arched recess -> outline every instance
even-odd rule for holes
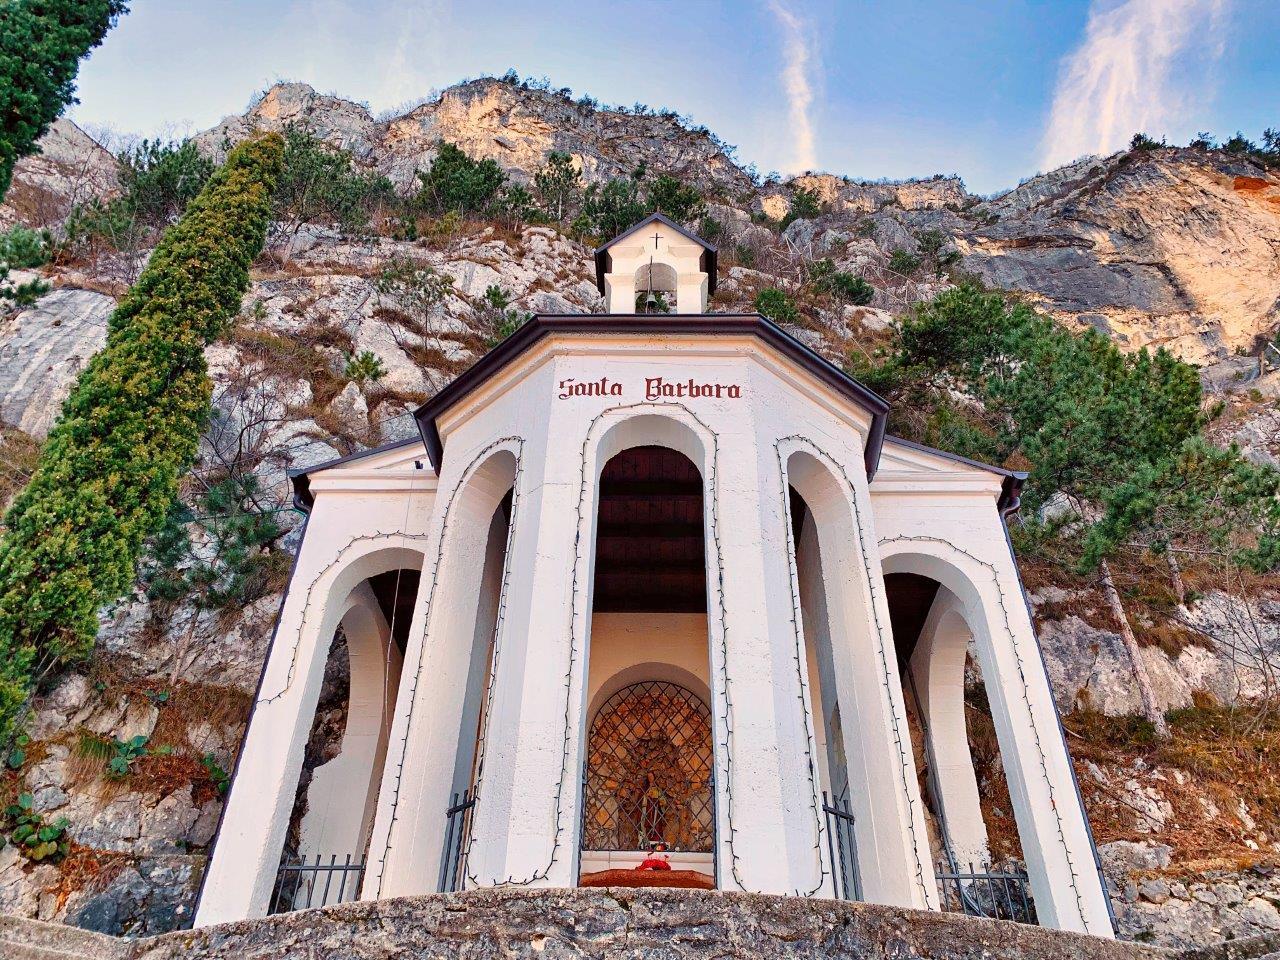
[[[898,622],[896,638],[905,681],[918,705],[931,766],[930,789],[945,846],[942,857],[967,871],[971,857],[977,865],[995,843],[987,830],[996,822],[984,814],[971,751],[973,723],[989,716],[998,745],[999,763],[1016,823],[1017,850],[995,851],[1024,858],[1040,923],[1068,929],[1088,928],[1087,871],[1093,865],[1068,845],[1068,804],[1077,802],[1070,783],[1054,779],[1061,758],[1047,752],[1061,745],[1057,729],[1044,727],[1045,716],[1033,706],[1027,671],[1032,668],[1019,648],[1021,639],[1034,646],[1034,635],[1018,636],[997,569],[945,541],[919,537],[904,537],[881,544],[883,570]],[[989,714],[975,712],[965,701],[965,678],[978,679]],[[908,589],[918,596],[909,605],[901,597]]]
[[[520,442],[513,440],[497,442],[476,455],[455,484],[444,508],[434,569],[425,576],[421,635],[412,639],[406,665],[412,674],[403,680],[384,788],[380,797],[365,896],[391,896],[434,892],[439,886],[460,887],[466,874],[465,860],[470,841],[471,808],[449,817],[454,795],[466,792],[482,803],[483,739],[493,665],[501,642],[503,596],[508,575],[507,551],[517,508]]]
[[[337,560],[330,575],[315,582],[308,596],[326,652],[324,677],[310,727],[281,856],[281,863],[359,863],[366,855],[383,770],[405,646],[424,558],[420,550],[396,544],[406,538],[389,535],[365,539]],[[300,902],[315,907],[357,896],[356,874],[304,875],[284,873],[269,908],[282,910]]]
[[[678,279],[676,270],[670,264],[650,262],[643,264],[636,269],[634,283],[637,312],[679,312],[679,305],[677,301]],[[654,295],[655,301],[660,305],[656,310],[652,310],[647,306],[650,293]],[[665,305],[665,310],[660,308]]]
[[[794,557],[794,591],[803,650],[797,651],[808,696],[805,705],[817,784],[834,806],[852,816],[852,838],[847,835],[847,820],[827,818],[824,827],[838,831],[822,843],[824,864],[836,879],[836,893],[882,903],[932,907],[937,901],[927,857],[927,842],[900,693],[887,623],[882,623],[876,597],[870,587],[875,574],[863,552],[868,548],[853,497],[858,495],[840,468],[804,440],[788,437],[777,448],[788,495]]]
[[[591,546],[579,558],[582,579],[590,578],[589,605],[575,612],[575,627],[582,630],[587,674],[579,702],[577,769],[573,775],[592,779],[591,723],[600,704],[633,684],[676,683],[707,705],[706,780],[689,787],[713,795],[716,781],[715,744],[711,723],[714,689],[711,644],[721,629],[718,588],[707,576],[715,560],[712,530],[714,504],[710,435],[680,407],[659,404],[614,411],[601,423],[599,439],[589,446],[588,475],[594,482],[583,485],[584,541]],[[580,795],[575,827],[583,883],[604,870],[637,865],[646,851],[582,849],[589,837],[583,818],[614,807]],[[708,885],[715,884],[717,827],[713,799],[698,807],[705,830],[689,850],[676,838],[672,864],[704,876]],[[667,752],[676,758],[687,745],[675,737]],[[657,710],[658,699],[642,701]]]

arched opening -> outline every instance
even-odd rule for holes
[[[848,764],[845,751],[823,572],[823,563],[817,523],[811,509],[795,487],[789,487],[792,539],[808,681],[809,703],[818,777],[828,838],[827,853],[838,896],[845,899],[861,899]]]
[[[1017,816],[976,643],[971,611],[953,590],[926,572],[919,572],[907,558],[898,557],[886,565],[885,586],[923,803],[942,908],[980,916],[1035,922]]]
[[[650,261],[637,268],[635,275],[636,313],[667,313],[680,312],[677,300],[678,278],[675,269],[669,264]]]
[[[582,885],[638,884],[715,887],[714,755],[710,695],[703,478],[690,453],[696,454],[696,439],[684,438],[685,452],[647,442],[665,433],[648,427],[679,427],[658,417],[642,417],[620,424],[602,443],[596,519],[596,540],[588,654],[588,680],[583,777],[580,868]],[[635,871],[655,850],[672,870]]]
[[[270,906],[272,912],[303,906],[318,906],[353,899],[358,895],[384,767],[393,712],[421,574],[421,555],[411,550],[390,549],[359,560],[360,573],[376,569],[339,598],[334,612],[339,622],[331,635],[319,698],[304,751],[304,757],[286,833],[278,878]]]

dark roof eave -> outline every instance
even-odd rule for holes
[[[555,333],[584,334],[755,335],[800,365],[806,371],[853,401],[871,416],[872,421],[864,451],[864,461],[869,480],[878,465],[887,420],[888,402],[762,316],[758,314],[608,314],[604,315],[560,314],[538,314],[414,412],[427,455],[438,475],[442,465],[443,445],[435,419],[481,386],[537,342]]]
[[[366,450],[325,461],[310,467],[287,470],[286,475],[291,483],[294,493],[293,499],[294,507],[304,513],[308,513],[314,504],[314,497],[310,489],[310,475],[330,468],[347,464],[419,442],[419,436],[411,436],[400,440],[394,441]]]

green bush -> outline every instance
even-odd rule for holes
[[[754,299],[753,304],[755,310],[779,324],[790,324],[796,322],[799,318],[799,312],[792,298],[780,289],[769,287],[759,291]]]
[[[347,356],[343,374],[346,379],[360,386],[370,383],[375,383],[385,377],[386,369],[379,357],[371,351],[366,350],[358,354],[352,354]]]
[[[645,172],[642,165],[630,178],[613,178],[603,185],[591,184],[585,192],[581,213],[575,222],[576,232],[593,234],[607,241],[617,236],[645,217],[651,212],[641,193]]]
[[[306,223],[332,223],[352,232],[365,229],[378,211],[398,205],[392,183],[385,176],[356,172],[349,152],[330,147],[311,133],[292,125],[285,133],[283,161],[274,196],[275,217],[297,228]]]
[[[507,181],[506,175],[493,159],[474,160],[454,144],[438,141],[436,156],[428,170],[418,174],[420,186],[412,205],[420,211],[436,216],[450,212],[475,215],[486,213],[498,198]]]
[[[888,263],[888,268],[892,271],[907,276],[913,275],[920,268],[920,258],[901,248],[895,248],[891,253]]]
[[[584,190],[580,173],[570,154],[562,151],[550,151],[547,156],[547,165],[534,176],[534,188],[539,210],[552,222],[561,222],[572,220],[580,207]]]
[[[1134,133],[1128,148],[1132,151],[1145,152],[1159,148],[1162,144],[1142,132]]]
[[[215,169],[214,161],[199,152],[194,142],[169,143],[145,139],[137,145],[119,154],[123,199],[136,217],[151,225],[162,226],[179,217],[189,202],[197,196]]]
[[[150,600],[166,603],[190,602],[197,610],[242,607],[266,595],[288,562],[284,554],[271,548],[285,531],[276,519],[277,511],[258,506],[261,493],[256,476],[240,471],[212,482],[195,498],[192,508],[176,499],[161,527],[149,541],[140,566],[140,579]],[[192,542],[192,532],[199,532],[199,546]]]
[[[810,283],[820,292],[827,293],[846,303],[859,306],[868,304],[873,300],[875,292],[873,287],[862,278],[850,273],[837,270],[833,261],[828,258],[814,262],[810,269]]]
[[[47,284],[38,279],[15,285],[7,282],[9,269],[29,269],[41,266],[48,261],[49,235],[45,232],[39,232],[20,226],[15,226],[0,234],[0,301],[7,300],[18,306],[28,306],[49,289]]]
[[[818,194],[814,191],[801,187],[793,190],[791,198],[790,209],[781,222],[780,227],[784,229],[796,220],[805,219],[813,219],[821,215],[822,207]]]
[[[82,372],[47,439],[31,481],[9,509],[0,546],[0,736],[11,731],[33,680],[89,652],[97,632],[97,610],[129,589],[144,541],[164,520],[176,497],[179,480],[194,460],[201,431],[208,420],[211,390],[203,350],[237,313],[249,280],[249,266],[262,248],[271,213],[270,199],[281,167],[282,138],[271,135],[239,145],[188,206],[181,220],[165,232],[142,274],[109,319],[107,343]]]
[[[689,223],[701,217],[705,209],[705,203],[696,189],[667,174],[661,174],[648,185],[647,196],[649,212],[659,212],[678,223]]]
[[[511,298],[502,288],[495,284],[487,287],[476,309],[476,318],[478,326],[486,333],[486,345],[491,348],[506,339],[533,316],[511,307]]]
[[[123,0],[7,0],[0,8],[0,201],[8,191],[15,161],[36,151],[36,142],[67,105],[75,102],[75,79],[80,58],[101,43],[106,33],[127,9]]]

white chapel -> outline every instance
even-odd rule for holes
[[[416,412],[418,437],[295,474],[296,502],[308,517],[197,907],[197,926],[330,903],[502,886],[672,886],[829,898],[969,912],[1111,937],[1108,899],[1004,523],[1017,508],[1024,476],[885,435],[888,404],[762,316],[706,312],[718,278],[715,248],[658,214],[598,249],[594,259],[605,315],[536,315]],[[981,673],[1022,849],[1018,866],[994,866],[966,729],[965,681]],[[331,658],[343,656],[349,690],[339,752],[316,765],[306,749]]]

